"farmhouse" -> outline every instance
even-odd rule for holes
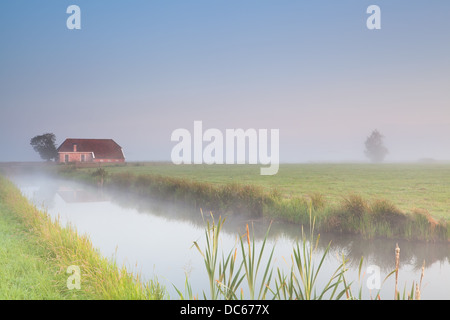
[[[58,161],[62,163],[75,162],[101,162],[118,163],[125,162],[125,159],[122,148],[112,139],[67,139],[57,148],[58,156]]]

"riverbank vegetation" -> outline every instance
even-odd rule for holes
[[[46,213],[39,210],[29,202],[11,182],[0,175],[0,244],[0,258],[2,272],[0,278],[0,297],[7,299],[167,299],[166,290],[156,280],[145,282],[137,275],[132,274],[112,261],[105,258],[94,248],[87,235],[80,236],[72,226],[62,227],[57,220],[52,220]],[[193,243],[204,260],[206,273],[210,285],[209,296],[204,290],[203,299],[281,299],[285,300],[334,299],[360,299],[363,287],[361,274],[362,258],[359,267],[359,285],[345,278],[347,260],[342,255],[342,262],[331,275],[324,275],[321,266],[329,254],[329,246],[320,254],[317,250],[320,236],[316,235],[312,201],[308,205],[308,220],[309,232],[294,246],[288,272],[283,271],[273,266],[274,247],[266,251],[266,242],[269,229],[262,243],[256,243],[254,233],[250,232],[251,228],[247,225],[245,235],[237,238],[236,246],[228,249],[228,254],[221,251],[221,233],[224,221],[220,216],[217,221],[212,213],[205,221],[205,247],[202,249],[198,240]],[[395,291],[395,299],[420,299],[420,288],[419,283],[412,286],[411,292],[404,290],[401,296],[396,284]],[[75,265],[80,271],[80,289],[69,287],[67,268]],[[199,299],[198,293],[193,293],[191,284],[187,278],[183,292],[177,288],[180,299]],[[396,269],[386,276],[398,275],[399,252],[396,251]],[[325,277],[325,285],[319,285],[317,279]],[[377,293],[373,298],[380,299]],[[356,292],[352,291],[359,286]]]
[[[165,297],[165,291],[156,279],[148,282],[142,282],[139,275],[131,274],[123,267],[118,266],[113,260],[106,259],[95,249],[87,236],[78,234],[72,226],[63,227],[57,220],[52,220],[49,216],[32,205],[28,201],[12,183],[0,175],[0,270],[0,298],[7,299],[133,299],[161,299]],[[81,274],[67,273],[68,268],[72,266],[79,268]],[[67,283],[73,279],[73,284],[79,283],[81,290]]]
[[[128,192],[146,197],[153,197],[164,200],[182,202],[193,207],[224,214],[247,214],[253,217],[265,217],[300,224],[308,224],[308,203],[311,203],[316,222],[317,230],[360,234],[366,238],[381,237],[431,241],[448,241],[450,237],[449,200],[450,190],[450,165],[445,164],[439,165],[413,164],[395,165],[344,164],[338,165],[281,165],[278,175],[268,177],[258,175],[257,170],[251,166],[177,166],[169,164],[135,164],[97,168],[78,168],[64,165],[59,167],[59,174],[66,177],[73,178],[123,192]]]

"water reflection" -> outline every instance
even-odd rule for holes
[[[371,257],[371,263],[376,264],[384,271],[389,272],[395,268],[394,253],[396,242],[401,248],[401,263],[411,265],[417,270],[421,270],[424,260],[426,266],[430,266],[436,262],[450,262],[450,245],[443,243],[428,243],[420,241],[411,241],[399,239],[365,239],[358,236],[338,233],[321,233],[319,246],[323,251],[331,242],[331,251],[335,254],[344,254],[351,266],[358,266],[362,257]],[[134,208],[143,214],[153,214],[170,220],[185,221],[201,228],[205,225],[204,218],[208,218],[210,213],[200,214],[199,210],[186,208],[175,204],[169,204],[153,199],[145,199],[121,193],[115,193],[111,201],[124,208]],[[226,233],[245,235],[245,224],[253,225],[256,239],[263,240],[270,225],[269,239],[275,241],[280,238],[290,239],[294,242],[302,239],[302,226],[290,223],[265,219],[250,219],[246,216],[234,215],[224,215],[227,219],[223,229]],[[304,226],[303,231],[308,238],[309,226]]]
[[[67,203],[73,203],[98,202],[109,201],[109,197],[105,195],[102,189],[92,190],[88,190],[75,186],[71,186],[63,185],[58,187],[57,194]]]
[[[14,180],[24,194],[38,206],[42,206],[54,217],[59,216],[63,223],[68,222],[74,225],[80,233],[87,233],[96,247],[107,257],[113,257],[150,279],[155,275],[165,283],[172,297],[176,297],[172,284],[183,288],[186,273],[192,284],[194,291],[200,294],[208,285],[201,258],[197,251],[192,248],[193,241],[198,241],[201,246],[204,239],[204,219],[210,219],[208,212],[202,216],[198,210],[191,209],[172,203],[161,202],[156,199],[141,198],[123,193],[106,192],[97,188],[90,188],[76,183],[39,176],[15,176]],[[324,281],[328,280],[327,276],[333,273],[343,254],[348,261],[349,273],[348,277],[352,280],[358,280],[357,270],[362,256],[364,259],[363,273],[369,265],[379,266],[383,277],[395,269],[394,249],[397,242],[401,249],[400,289],[403,285],[410,287],[413,281],[419,281],[423,261],[425,261],[425,287],[422,293],[422,298],[437,299],[450,299],[450,246],[445,244],[379,239],[366,240],[356,236],[327,233],[321,235],[319,246],[319,255],[331,241],[331,253],[324,268]],[[232,249],[239,237],[245,234],[246,223],[254,227],[256,239],[262,240],[270,224],[269,245],[275,245],[275,267],[283,268],[290,259],[293,244],[302,238],[302,228],[297,225],[263,219],[249,220],[247,216],[227,215],[222,242],[223,250],[227,252]],[[381,295],[391,299],[393,295],[393,277],[383,287]],[[363,295],[366,299],[372,297],[373,292],[368,291]]]

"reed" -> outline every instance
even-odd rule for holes
[[[329,252],[329,246],[321,256],[319,264],[315,266],[315,256],[317,252],[320,236],[315,237],[314,222],[310,212],[310,239],[303,235],[301,247],[298,243],[293,250],[292,263],[290,271],[287,275],[280,268],[274,269],[273,265],[274,245],[264,260],[263,258],[266,254],[266,243],[270,229],[270,226],[260,246],[256,245],[254,233],[251,233],[247,223],[246,232],[239,240],[240,252],[235,246],[227,255],[219,254],[219,237],[224,221],[220,216],[217,223],[211,213],[211,222],[206,222],[205,236],[206,242],[203,251],[196,240],[193,244],[197,249],[204,259],[204,263],[210,286],[210,299],[244,299],[244,292],[248,292],[248,299],[256,299],[261,300],[266,299],[270,296],[274,299],[300,299],[304,300],[319,299],[339,299],[350,289],[345,283],[344,274],[346,270],[344,262],[337,268],[323,288],[317,288],[317,280],[321,272],[321,268]],[[279,276],[272,282],[274,271]],[[184,298],[181,291],[177,289],[180,298]],[[190,288],[190,284],[185,284],[185,288]],[[204,291],[203,296],[206,300],[207,296]],[[246,288],[240,287],[245,282]],[[236,257],[239,251],[241,256]]]
[[[422,281],[424,276],[425,270],[425,260],[423,263],[419,282],[415,283],[413,280],[410,291],[406,291],[406,283],[401,297],[398,288],[399,269],[400,263],[400,249],[397,243],[396,245],[395,252],[395,264],[396,266],[394,271],[395,275],[395,285],[394,300],[421,300],[421,295]]]
[[[236,256],[237,248],[232,249],[227,256],[222,255],[220,262],[219,241],[219,237],[225,220],[220,217],[216,223],[214,217],[211,212],[211,222],[206,219],[205,235],[206,245],[204,250],[201,249],[198,243],[194,240],[193,244],[204,259],[204,263],[209,282],[210,292],[210,299],[215,300],[221,297],[228,300],[236,298],[236,291],[243,279],[243,276],[239,274],[242,268],[242,264],[236,269]],[[189,289],[191,287],[186,278],[185,287]],[[207,299],[206,293],[203,291],[203,297]],[[175,288],[180,295],[180,291],[175,287]],[[201,211],[203,219],[203,211]],[[181,294],[179,298],[183,298]]]
[[[350,300],[356,299],[361,300],[363,291],[362,276],[363,257],[361,258],[358,269],[359,291],[353,292],[354,281],[349,282],[346,278],[348,260],[342,255],[341,262],[332,273],[325,275],[322,267],[330,252],[331,241],[321,254],[318,253],[320,234],[316,234],[315,225],[315,219],[312,214],[312,207],[310,203],[309,218],[309,232],[302,232],[302,238],[294,245],[290,261],[286,261],[288,272],[278,266],[275,270],[273,260],[275,246],[266,254],[266,243],[270,229],[269,227],[265,236],[260,245],[256,245],[254,233],[247,223],[245,234],[238,238],[234,247],[226,254],[221,254],[219,249],[220,237],[225,219],[220,218],[216,221],[210,212],[210,220],[206,221],[205,235],[206,243],[205,249],[201,249],[198,241],[193,243],[204,259],[204,263],[210,286],[210,299],[236,300],[241,299],[262,300],[266,299],[287,300],[320,300],[324,299],[337,300],[345,299]],[[402,296],[399,291],[398,286],[400,263],[400,249],[397,243],[395,251],[395,269],[387,275],[381,283],[381,288],[390,277],[395,276],[394,295],[394,300],[407,299],[420,299],[422,282],[424,276],[425,262],[422,267],[421,277],[418,283],[413,282],[410,292],[406,290],[406,284]],[[190,298],[195,300],[198,296],[193,295],[188,279],[186,277],[185,290],[185,296],[175,287],[181,299]],[[381,300],[380,290],[376,293],[375,299]],[[207,294],[203,292],[204,299],[208,299]],[[318,279],[322,279],[320,287]]]
[[[258,253],[256,250],[254,232],[251,238],[248,225],[247,223],[246,228],[247,247],[248,249],[246,254],[244,247],[244,244],[241,237],[241,250],[245,272],[245,277],[247,280],[250,298],[251,300],[258,299],[258,300],[265,299],[268,291],[273,272],[272,261],[275,245],[271,251],[265,267],[262,279],[259,282],[259,290],[257,279],[261,264],[262,259],[266,245],[267,238],[269,233],[270,227],[269,227]],[[256,262],[255,266],[255,258],[258,257]]]
[[[265,299],[269,289],[269,285],[272,275],[271,267],[274,248],[273,247],[264,269],[264,273],[260,281],[258,277],[265,248],[268,232],[261,246],[257,251],[254,233],[251,237],[248,225],[246,227],[246,234],[238,240],[240,249],[236,246],[226,255],[220,255],[219,248],[219,237],[225,220],[220,217],[216,222],[211,212],[211,222],[206,220],[205,237],[206,244],[203,251],[195,240],[193,244],[204,259],[204,263],[209,282],[210,290],[210,299],[214,300],[221,298],[228,300],[233,299],[238,299],[239,287],[245,278],[248,288],[250,299]],[[237,260],[237,255],[238,251],[241,253],[239,263]],[[207,296],[204,291],[203,296],[206,300]],[[185,285],[188,289],[191,285]],[[176,289],[180,295],[180,290]],[[241,291],[241,298],[243,294]]]
[[[398,245],[399,244],[396,244],[395,253],[395,291],[394,298],[397,299],[398,299],[398,275],[400,259],[400,249]]]
[[[278,269],[278,279],[276,289],[276,297],[279,298],[301,300],[320,300],[325,298],[327,293],[329,293],[329,299],[340,299],[349,290],[349,286],[345,282],[344,274],[346,271],[345,264],[345,260],[338,266],[333,274],[329,277],[329,281],[320,289],[317,288],[317,281],[318,277],[321,272],[321,268],[325,259],[329,255],[330,242],[324,251],[317,266],[314,263],[320,238],[320,235],[315,236],[315,218],[312,218],[312,208],[310,205],[309,216],[310,220],[309,239],[305,234],[302,227],[302,238],[301,245],[297,242],[293,250],[292,263],[289,275],[285,275]]]
[[[193,290],[192,292],[192,287],[189,281],[188,276],[189,275],[185,274],[185,281],[184,288],[185,294],[183,294],[174,284],[173,286],[179,296],[180,300],[198,300],[198,296],[194,295]]]

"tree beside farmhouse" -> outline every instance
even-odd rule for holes
[[[48,161],[52,160],[57,159],[58,155],[55,143],[56,141],[56,136],[52,133],[44,133],[46,134],[36,136],[31,139],[30,143],[34,150],[39,153],[41,159]]]

